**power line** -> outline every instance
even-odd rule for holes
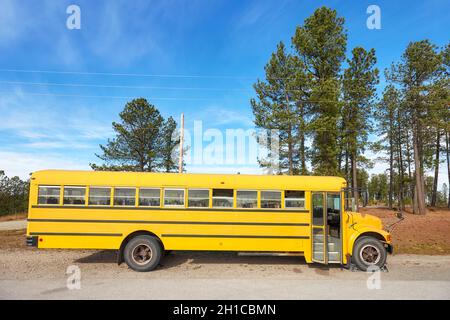
[[[37,70],[15,69],[0,69],[0,72],[30,73],[58,74],[81,75],[107,76],[139,77],[172,78],[208,78],[212,79],[214,78],[221,79],[219,78],[228,79],[255,79],[256,77],[237,76],[217,75],[198,75],[176,74],[152,74],[130,73],[116,73],[98,72],[76,71],[67,71],[45,70]]]
[[[168,86],[143,86],[121,85],[90,84],[78,83],[66,83],[44,82],[11,81],[0,80],[0,84],[21,85],[46,86],[76,87],[99,88],[105,88],[128,89],[141,89],[164,90],[171,90],[212,91],[225,91],[248,92],[253,92],[253,90],[249,88],[248,89],[242,88],[204,87],[190,87]],[[303,92],[303,90],[297,89],[285,89],[279,91],[292,92]],[[340,90],[322,90],[321,93],[330,93],[328,92],[340,93]],[[266,89],[262,91],[271,92],[276,92],[277,90]],[[348,91],[345,92],[353,92],[359,90],[354,90]]]
[[[137,95],[133,96],[122,96],[100,95],[84,95],[74,94],[54,93],[48,92],[44,93],[36,92],[26,92],[22,91],[18,95],[44,96],[76,97],[81,98],[99,98],[122,99],[133,99],[137,98]],[[146,99],[153,100],[162,100],[185,101],[211,101],[218,100],[215,98],[202,98],[180,97],[149,97]],[[306,100],[302,101],[293,101],[293,103],[309,104],[320,103],[336,103],[340,104],[345,102],[342,101],[330,100]],[[0,94],[10,94],[10,92],[0,92]]]
[[[135,99],[138,97],[134,96],[119,96],[97,95],[84,95],[70,94],[48,93],[23,92],[20,92],[19,95],[43,96],[57,96],[64,97],[87,98],[99,98],[122,99]],[[213,99],[203,98],[189,98],[169,97],[150,97],[149,100],[171,100],[182,101],[189,100],[196,101],[211,100]],[[0,94],[7,94],[10,92],[0,92]]]
[[[44,86],[54,86],[77,87],[81,87],[104,88],[109,88],[140,89],[146,89],[169,90],[191,90],[214,91],[251,91],[251,89],[235,88],[223,88],[201,87],[187,87],[155,86],[142,86],[120,85],[112,85],[94,84],[72,83],[65,83],[43,82],[36,82],[14,81],[1,81],[0,79],[0,83],[5,84],[29,85]]]
[[[155,74],[133,73],[117,73],[99,72],[77,71],[68,71],[46,70],[17,69],[16,69],[0,69],[0,72],[21,73],[31,73],[54,74],[81,75],[106,76],[138,77],[166,78],[185,78],[224,79],[253,80],[260,78],[256,76],[242,76],[220,75],[215,75],[175,74]],[[295,77],[281,77],[277,78],[267,77],[262,77],[266,80],[284,80],[295,79]],[[364,79],[351,79],[350,82],[359,81],[367,81]]]

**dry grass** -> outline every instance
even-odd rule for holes
[[[428,208],[428,213],[425,215],[416,215],[409,212],[404,213],[405,219],[394,226],[391,231],[395,253],[427,254],[438,255],[450,254],[450,209],[442,208]],[[398,220],[395,216],[395,212],[386,208],[363,208],[359,211],[363,213],[371,214],[381,218],[385,228]]]
[[[16,230],[0,231],[0,249],[15,249],[19,248],[22,249],[27,248],[26,243],[26,230],[24,229],[22,230]]]
[[[27,213],[18,213],[18,214],[0,215],[0,222],[7,221],[22,220],[27,218]]]

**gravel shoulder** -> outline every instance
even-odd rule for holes
[[[0,231],[20,230],[21,230],[27,227],[27,220],[14,220],[12,221],[1,221],[0,224]]]

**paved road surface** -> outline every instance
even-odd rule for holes
[[[240,256],[230,253],[173,253],[164,258],[158,270],[148,273],[137,273],[128,269],[126,265],[117,266],[115,262],[115,253],[108,251],[39,250],[29,249],[0,249],[0,299],[177,299],[429,299],[450,299],[450,256],[433,256],[397,255],[389,257],[389,272],[380,274],[379,290],[376,281],[369,281],[369,286],[374,289],[368,289],[369,274],[362,272],[354,272],[337,267],[329,268],[305,264],[301,257],[268,257]],[[81,289],[68,290],[66,270],[69,265],[76,265],[81,272]]]

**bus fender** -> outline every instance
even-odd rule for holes
[[[354,244],[359,237],[364,236],[371,236],[376,238],[380,240],[383,244],[387,245],[387,251],[392,254],[393,250],[392,245],[387,241],[389,233],[383,230],[374,230],[373,228],[367,227],[362,227],[350,236],[348,244],[348,250],[350,255],[353,255],[353,250]]]

